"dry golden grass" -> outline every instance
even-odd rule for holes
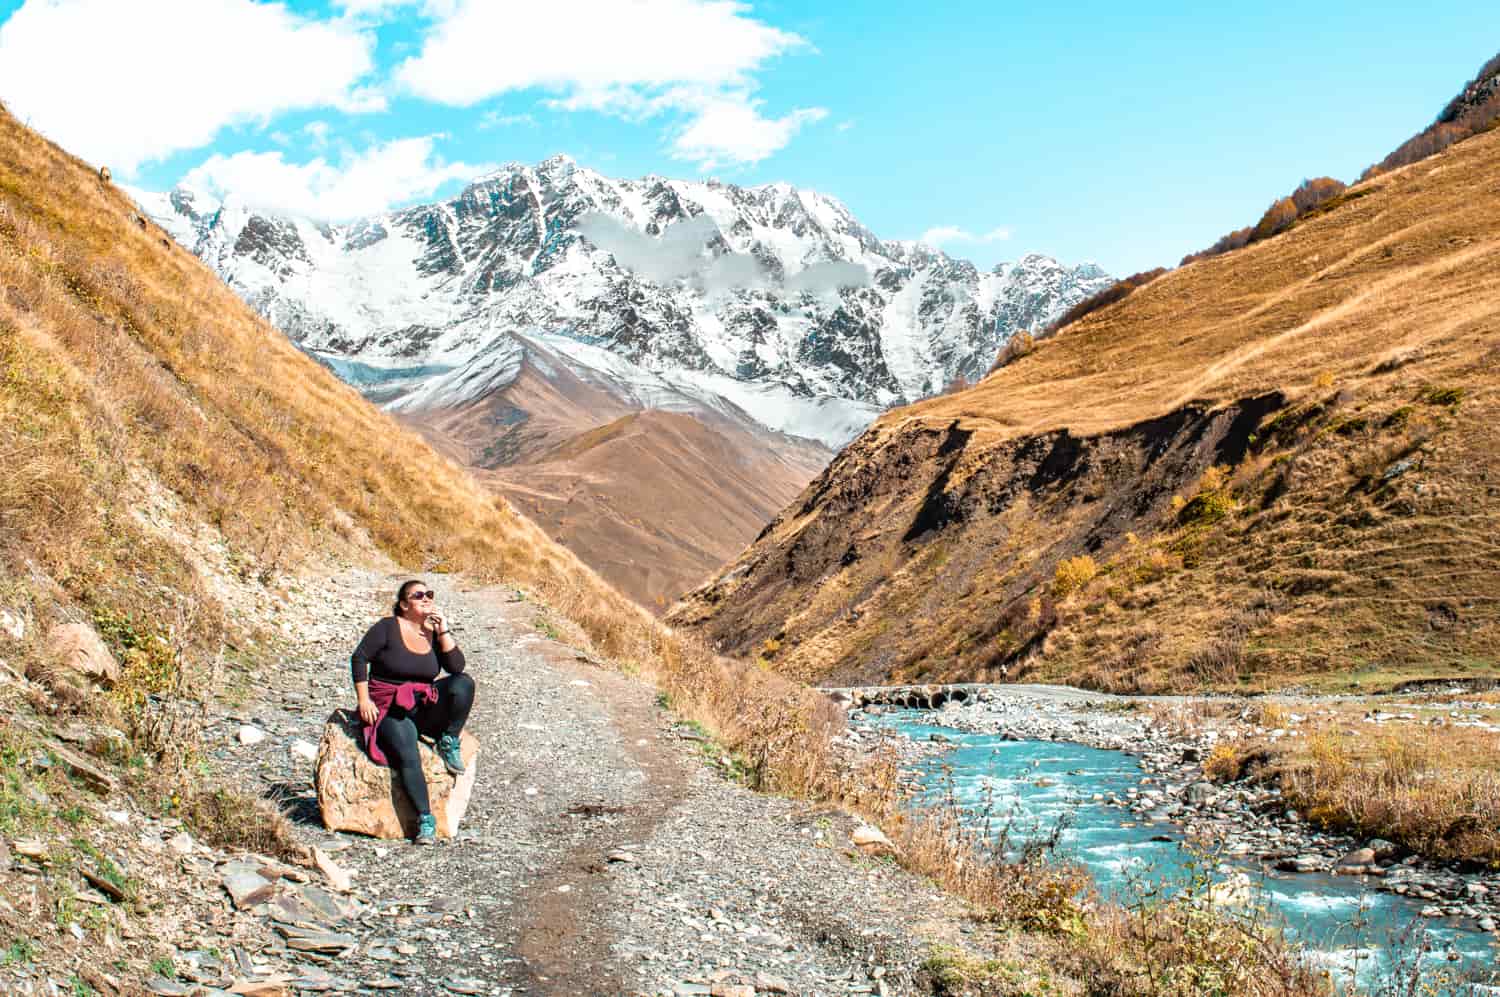
[[[797,677],[837,684],[890,680],[1049,680],[1123,691],[1274,688],[1292,682],[1362,686],[1424,676],[1484,677],[1500,671],[1500,328],[1492,318],[1500,306],[1500,133],[1488,133],[1353,189],[1362,194],[1245,250],[1183,266],[1077,322],[971,388],[889,413],[841,455],[728,573],[686,598],[667,619],[743,654],[771,635],[783,641],[775,667]],[[1095,559],[1099,575],[1058,597],[1057,568],[1083,555]]]
[[[1355,716],[1322,717],[1304,737],[1220,745],[1206,768],[1214,778],[1233,779],[1248,774],[1278,782],[1291,805],[1316,824],[1367,838],[1380,836],[1417,853],[1443,860],[1470,860],[1500,866],[1500,748],[1491,732],[1459,727],[1398,724],[1395,729],[1361,724]]]

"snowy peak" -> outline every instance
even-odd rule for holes
[[[752,187],[650,176],[635,180],[608,178],[563,155],[532,165],[512,163],[473,181],[452,198],[334,226],[247,209],[239,199],[181,187],[167,194],[137,194],[144,208],[305,349],[351,370],[380,371],[378,397],[392,404],[436,409],[468,397],[474,384],[493,390],[518,367],[523,341],[542,342],[580,377],[609,366],[604,382],[697,398],[707,411],[729,404],[764,426],[841,445],[881,409],[938,392],[957,378],[977,379],[1016,330],[1037,329],[1111,280],[1093,264],[1069,267],[1036,253],[982,274],[973,264],[919,244],[880,240],[835,198],[779,182]]]

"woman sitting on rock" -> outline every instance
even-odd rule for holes
[[[465,659],[442,615],[433,608],[434,592],[421,581],[411,580],[400,585],[392,615],[378,621],[366,633],[350,659],[365,747],[374,763],[394,766],[419,816],[416,844],[434,844],[436,827],[420,757],[419,734],[435,738],[436,751],[450,774],[464,772],[459,736],[470,711],[476,691],[473,679],[464,673]],[[450,674],[439,680],[441,670]]]

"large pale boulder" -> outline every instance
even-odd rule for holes
[[[338,709],[328,718],[317,754],[315,783],[322,819],[328,830],[343,830],[389,839],[415,836],[418,816],[395,771],[370,761],[359,740],[359,720],[348,711]],[[476,777],[478,742],[467,730],[461,736],[461,750],[467,771],[456,777],[448,773],[436,753],[425,743],[422,748],[423,768],[439,836],[454,837],[468,805]]]
[[[97,633],[85,623],[66,623],[52,627],[47,635],[45,657],[48,670],[58,678],[75,683],[86,682],[107,688],[112,686],[119,678],[120,666]]]

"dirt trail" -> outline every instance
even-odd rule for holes
[[[503,588],[460,592],[452,578],[433,582],[480,689],[468,727],[481,741],[477,783],[460,836],[431,849],[323,831],[310,785],[311,772],[285,749],[295,739],[316,740],[331,709],[349,706],[348,649],[379,612],[398,580],[354,572],[326,587],[331,610],[318,627],[322,641],[306,660],[288,662],[257,701],[220,718],[225,756],[245,778],[258,777],[289,798],[300,837],[336,849],[336,861],[355,872],[359,946],[329,969],[361,984],[400,993],[522,995],[707,994],[714,985],[739,984],[800,994],[921,993],[920,966],[931,942],[960,940],[969,927],[961,905],[887,863],[871,863],[849,846],[850,817],[743,790],[719,775],[698,741],[657,704],[655,690],[547,638],[544,611]],[[255,748],[233,744],[232,730],[251,722],[272,735]]]

